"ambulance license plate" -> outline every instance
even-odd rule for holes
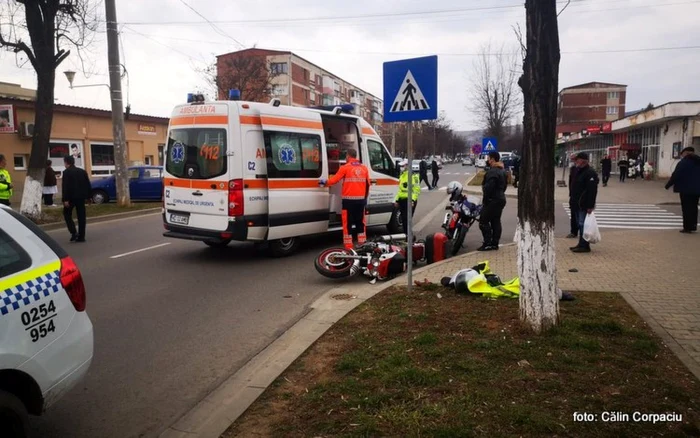
[[[188,225],[189,220],[189,216],[188,215],[184,215],[171,213],[170,216],[170,222],[175,224],[184,225]]]

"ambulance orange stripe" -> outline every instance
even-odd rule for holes
[[[228,181],[209,181],[195,180],[191,180],[191,188],[194,189],[215,190],[219,190],[228,191]]]
[[[261,116],[261,120],[263,125],[268,125],[289,127],[298,128],[305,128],[322,130],[323,126],[321,122],[306,120],[299,120],[295,119],[281,118],[265,116]]]
[[[241,124],[261,125],[261,118],[258,116],[240,116],[239,120]]]
[[[197,125],[224,124],[228,124],[228,116],[204,115],[198,116],[186,116],[176,117],[172,118],[170,122],[171,126],[187,125]]]
[[[247,179],[245,180],[244,181],[244,188],[255,189],[267,189],[268,186],[267,179]]]
[[[364,127],[362,129],[362,134],[367,135],[377,135],[375,131],[372,128]]]
[[[164,186],[167,187],[189,188],[191,188],[190,182],[191,180],[180,179],[170,178],[164,178]]]
[[[318,189],[323,187],[319,186],[318,179],[311,179],[309,180],[268,180],[268,185],[269,189],[286,189],[309,188],[314,188]]]

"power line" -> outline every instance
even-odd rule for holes
[[[209,23],[212,28],[220,35],[230,39],[236,43],[241,48],[245,48],[245,46],[233,37],[228,34],[222,30],[215,24],[200,13],[191,6],[184,0],[180,0],[182,4],[183,4],[189,9],[208,23]]]
[[[197,62],[205,62],[200,59],[196,59],[188,54],[170,46],[159,41],[149,35],[144,34],[133,29],[125,25],[124,24],[124,28],[131,30],[134,34],[150,40],[160,45],[169,49],[170,50],[190,59],[191,60]]]

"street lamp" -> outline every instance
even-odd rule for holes
[[[74,87],[73,82],[76,72],[74,71],[64,71],[64,74],[69,82],[69,85],[70,89],[79,88],[91,87],[102,86],[106,86],[111,92],[111,87],[107,84],[101,84],[83,85],[75,86]]]

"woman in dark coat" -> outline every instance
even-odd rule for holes
[[[43,194],[44,206],[55,206],[53,198],[57,191],[57,181],[56,172],[52,168],[52,163],[49,159],[47,162],[44,181]]]

